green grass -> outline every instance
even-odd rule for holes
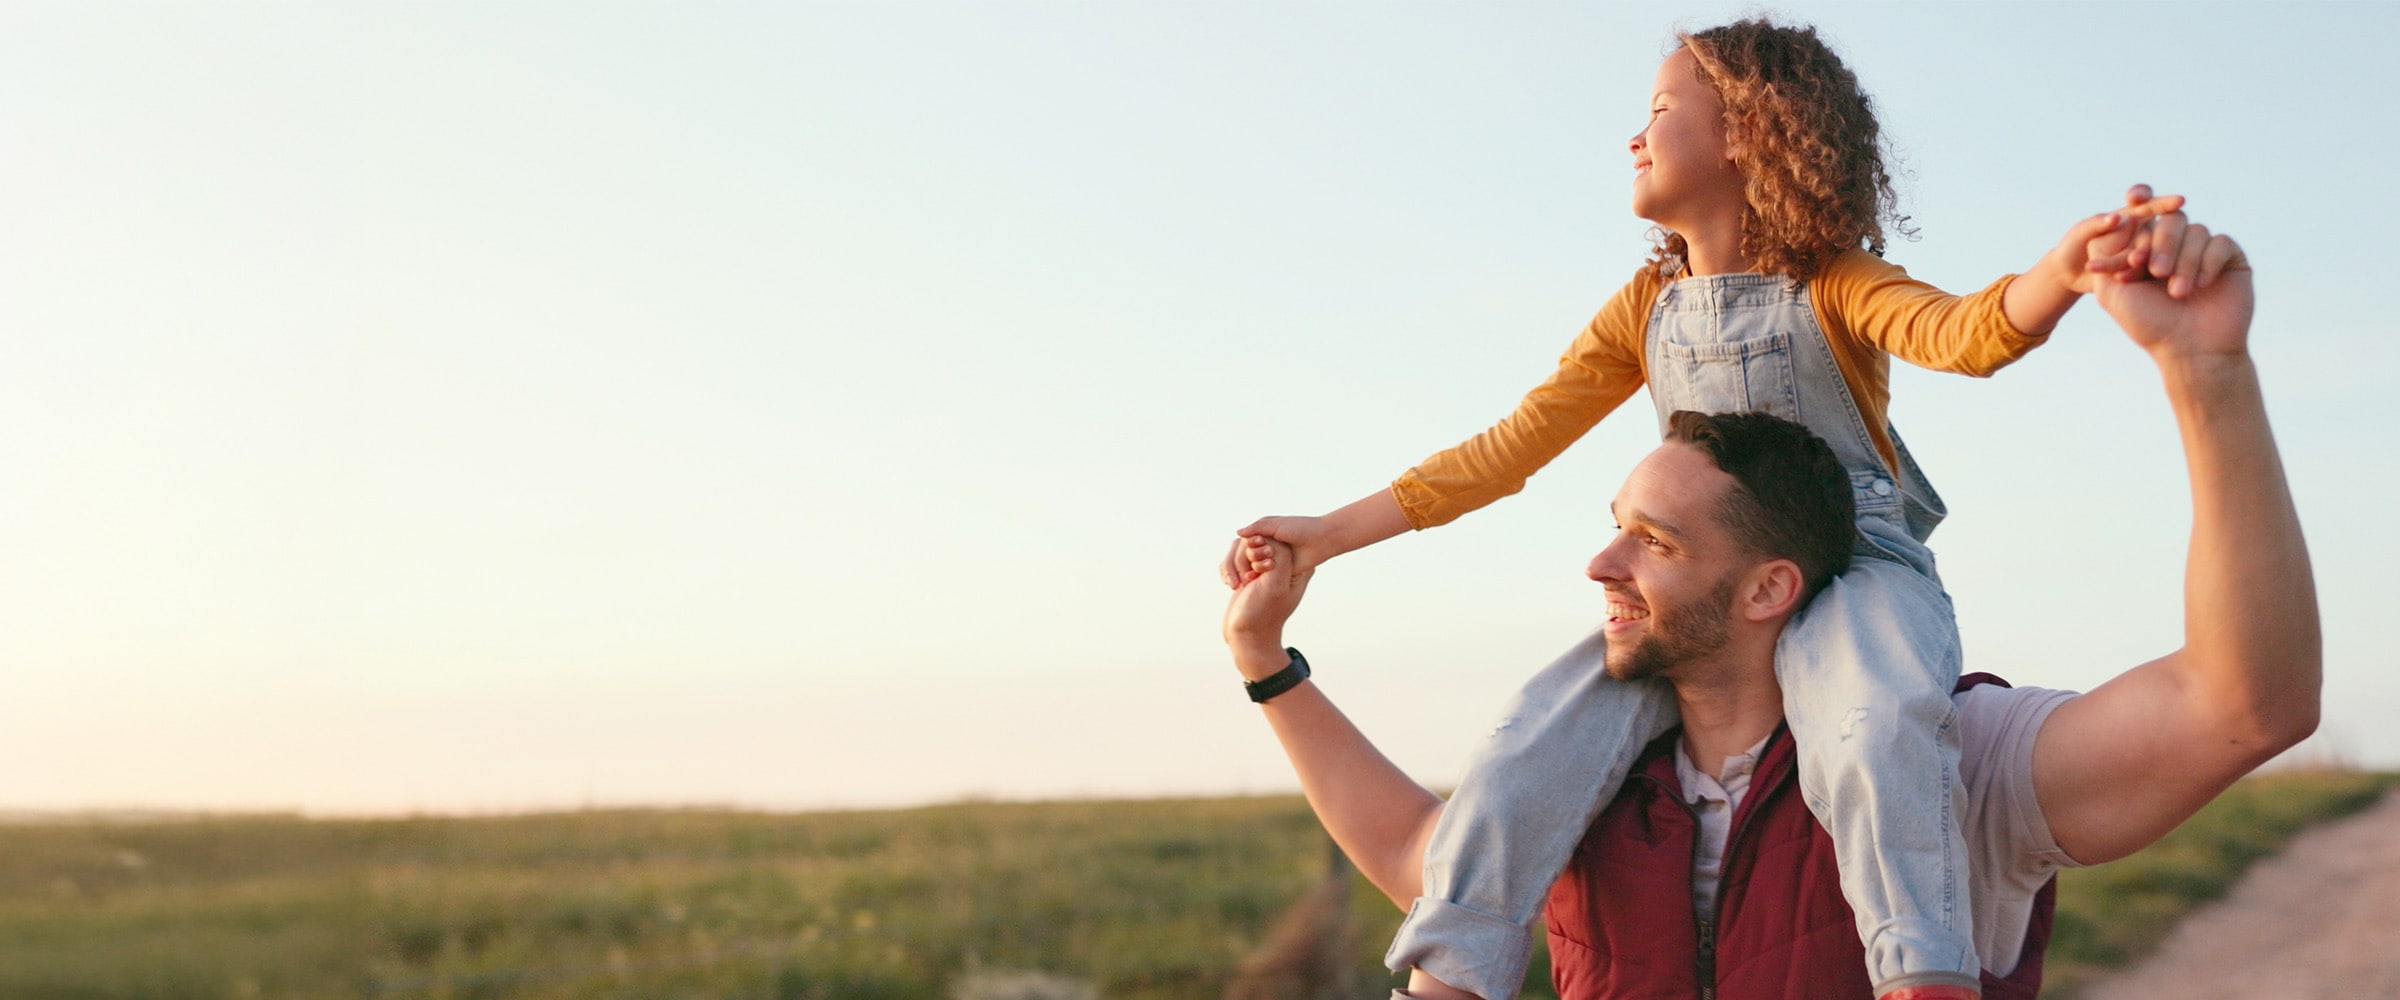
[[[955,805],[915,810],[784,815],[701,811],[599,812],[502,818],[319,822],[279,818],[0,827],[0,997],[754,997],[811,1000],[939,997],[967,965],[1063,972],[1095,982],[1113,1000],[1210,996],[1324,865],[1323,835],[1297,798],[1141,802]],[[1374,962],[1363,941],[1390,934],[1398,913],[1361,889],[1360,918],[1391,917],[1361,934],[1361,965]]]
[[[1043,970],[1089,981],[1109,1000],[1195,1000],[1217,996],[1241,957],[1261,942],[1284,907],[1318,880],[1326,862],[1323,834],[1296,797],[1131,802],[973,803],[900,811],[774,814],[709,811],[590,812],[516,817],[325,821],[269,816],[155,822],[0,825],[0,996],[75,998],[774,998],[780,1000],[942,998],[968,968]],[[2190,901],[2220,893],[2241,865],[2270,851],[2299,824],[2365,804],[2382,780],[2369,775],[2264,777],[2244,784],[2149,853],[2068,877],[2052,965],[2068,978],[2140,950]],[[1360,983],[1386,983],[1379,958],[1400,913],[1354,878],[1352,943]]]

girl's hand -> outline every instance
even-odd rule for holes
[[[2072,227],[2050,255],[2050,262],[2060,269],[2068,291],[2083,295],[2095,291],[2101,275],[2116,275],[2119,281],[2141,280],[2142,268],[2159,264],[2156,251],[2163,246],[2180,246],[2179,237],[2167,237],[2167,229],[2179,234],[2184,222],[2181,212],[2186,200],[2182,195],[2155,196],[2147,184],[2137,184],[2128,189],[2125,208],[2081,221]],[[2173,272],[2173,252],[2170,248],[2161,277]]]

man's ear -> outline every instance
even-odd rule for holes
[[[1796,563],[1787,559],[1776,559],[1759,564],[1748,573],[1743,586],[1737,597],[1737,610],[1747,622],[1763,622],[1772,621],[1790,615],[1799,609],[1805,588],[1805,578]]]

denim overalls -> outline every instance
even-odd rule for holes
[[[1807,286],[1773,275],[1725,273],[1665,283],[1650,314],[1645,343],[1649,388],[1663,429],[1670,412],[1765,411],[1803,424],[1826,441],[1851,474],[1859,530],[1853,563],[1786,626],[1775,658],[1808,805],[1832,837],[1878,994],[1903,985],[1977,982],[1978,968],[1965,893],[1967,856],[1957,820],[1964,807],[1951,691],[1961,671],[1956,622],[1924,541],[1946,511],[1896,435],[1897,477],[1875,449],[1810,304]],[[1428,844],[1423,890],[1386,957],[1395,971],[1413,966],[1489,1000],[1510,1000],[1520,988],[1532,944],[1527,931],[1568,857],[1642,749],[1677,723],[1673,692],[1664,680],[1617,682],[1603,673],[1604,635],[1596,630],[1539,673],[1512,701],[1471,762]]]

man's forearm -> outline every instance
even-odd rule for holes
[[[2193,528],[2186,579],[2185,645],[2180,663],[2201,703],[2224,713],[2228,741],[2253,745],[2262,760],[2306,736],[2317,724],[2322,674],[2320,625],[2309,555],[2266,414],[2256,370],[2248,354],[2161,358],[2159,363],[2182,437],[2193,486]]]
[[[1340,712],[1314,683],[1305,681],[1262,706],[1263,712],[1297,772],[1306,799],[1333,839],[1368,879],[1404,910],[1421,892],[1424,843],[1441,809],[1441,800],[1401,772]],[[1258,641],[1237,644],[1234,657],[1244,676],[1255,681],[1283,668],[1287,658],[1278,643]]]

